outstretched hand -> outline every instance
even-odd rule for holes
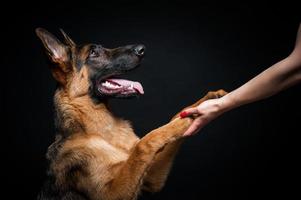
[[[223,113],[223,110],[221,104],[221,99],[211,99],[202,103],[196,107],[186,109],[185,111],[181,112],[180,117],[183,118],[193,115],[196,117],[191,125],[184,134],[184,136],[188,136],[193,135],[196,133],[212,120],[216,118]]]

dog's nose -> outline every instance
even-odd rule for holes
[[[144,56],[145,52],[145,46],[141,44],[134,47],[134,53],[138,56],[140,57]]]

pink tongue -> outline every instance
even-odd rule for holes
[[[124,79],[108,79],[108,81],[111,81],[116,83],[122,86],[129,87],[132,85],[133,85],[133,88],[139,91],[140,94],[144,94],[144,91],[142,85],[138,82],[136,82]]]

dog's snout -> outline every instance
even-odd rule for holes
[[[135,45],[134,49],[133,49],[135,54],[140,57],[144,56],[145,52],[145,46],[141,44],[136,46]]]

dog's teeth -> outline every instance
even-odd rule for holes
[[[109,87],[110,85],[110,83],[106,81],[107,82],[102,83],[103,86]]]
[[[105,81],[107,82],[102,83],[102,86],[104,86],[111,89],[117,89],[122,87],[122,86],[110,83],[111,82]]]
[[[133,84],[132,82],[129,88],[129,89],[133,89]]]

